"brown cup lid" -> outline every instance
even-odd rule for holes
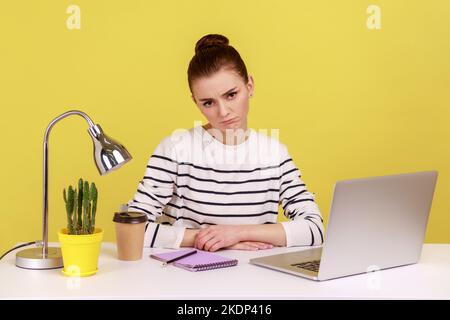
[[[116,212],[114,215],[113,220],[114,222],[123,223],[137,224],[140,223],[147,222],[148,219],[145,213],[133,212]]]

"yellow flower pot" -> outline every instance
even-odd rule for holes
[[[67,276],[85,277],[95,274],[98,270],[98,259],[100,251],[101,242],[103,238],[103,230],[99,228],[95,228],[95,232],[93,234],[83,235],[69,235],[67,229],[65,228],[58,231],[58,236],[61,247],[64,267],[62,273]]]

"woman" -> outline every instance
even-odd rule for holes
[[[254,90],[253,78],[247,74],[245,65],[237,51],[228,44],[228,39],[221,35],[211,34],[203,37],[197,42],[194,55],[188,67],[188,81],[193,101],[208,121],[204,126],[198,125],[191,129],[177,132],[166,138],[159,144],[150,158],[143,179],[139,184],[134,198],[127,203],[129,211],[146,212],[149,221],[146,227],[145,247],[165,247],[170,248],[191,247],[211,251],[226,249],[256,250],[282,246],[319,245],[323,243],[323,221],[313,194],[308,192],[299,172],[284,145],[277,140],[247,128],[247,117],[249,109],[249,100]],[[278,204],[283,206],[284,214],[290,221],[277,223]]]

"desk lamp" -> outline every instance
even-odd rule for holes
[[[78,115],[83,117],[88,123],[89,127],[88,131],[93,141],[93,147],[94,159],[100,175],[104,175],[120,167],[132,159],[125,147],[118,142],[105,135],[100,125],[96,124],[83,112],[76,110],[72,110],[64,113],[52,120],[45,131],[43,146],[43,234],[42,247],[26,249],[21,251],[16,254],[16,266],[21,268],[30,269],[52,269],[64,267],[60,248],[54,247],[48,247],[48,140],[50,132],[55,123],[64,118],[71,115]]]

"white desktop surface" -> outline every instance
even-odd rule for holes
[[[168,249],[152,248],[145,248],[142,260],[130,262],[120,261],[116,258],[116,244],[103,242],[98,264],[99,272],[93,276],[81,278],[72,278],[62,275],[61,269],[45,270],[26,270],[15,266],[15,252],[31,247],[20,248],[10,253],[0,261],[0,299],[165,299],[178,300],[183,299],[204,300],[225,299],[274,300],[285,299],[450,299],[450,244],[425,244],[418,264],[388,269],[376,272],[319,282],[249,264],[249,259],[261,256],[306,249],[311,247],[278,248],[258,251],[227,250],[216,252],[222,255],[239,259],[238,266],[199,272],[190,272],[170,265],[162,269],[160,261],[149,258],[149,254],[172,251]],[[51,243],[50,246],[59,246],[59,243]]]

